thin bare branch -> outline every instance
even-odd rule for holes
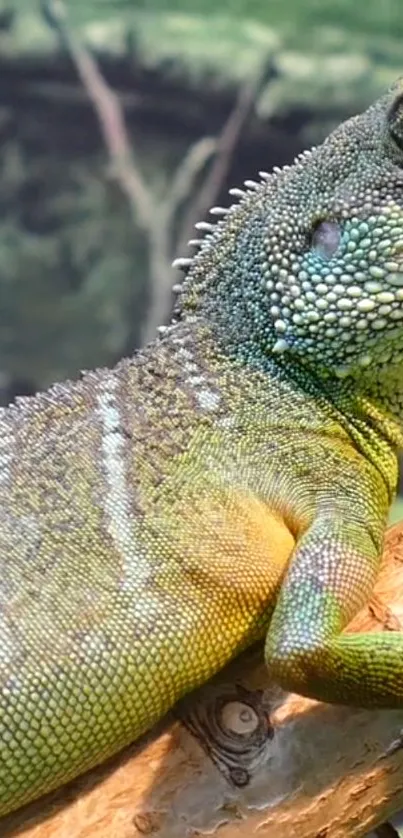
[[[56,30],[62,43],[68,51],[76,68],[84,88],[92,103],[100,124],[101,130],[110,159],[111,172],[128,198],[133,212],[139,224],[147,231],[152,224],[155,210],[154,200],[135,162],[133,149],[128,137],[122,107],[118,98],[105,81],[99,69],[97,62],[75,34],[68,22],[65,5],[59,0],[43,0],[42,6],[46,19]]]
[[[169,199],[168,203],[170,217],[172,218],[179,208],[182,202],[189,198],[196,179],[199,174],[208,161],[216,151],[218,143],[216,139],[209,137],[203,137],[191,146],[180,165],[178,167],[173,177],[169,192]]]
[[[252,82],[248,81],[241,89],[235,108],[228,117],[218,141],[206,136],[192,146],[174,174],[165,200],[156,199],[148,187],[135,160],[135,152],[126,128],[123,108],[118,96],[112,91],[103,77],[95,58],[80,40],[68,22],[66,8],[62,0],[41,0],[42,11],[50,26],[54,28],[61,42],[69,53],[86,92],[97,115],[108,154],[112,173],[129,202],[134,219],[144,230],[148,237],[151,294],[148,316],[142,336],[145,343],[154,337],[158,326],[167,320],[171,307],[171,291],[177,272],[170,267],[174,255],[184,250],[194,224],[201,219],[214,200],[226,177],[234,151],[244,125],[252,113],[259,90],[268,77],[269,62]],[[174,235],[177,213],[188,197],[200,172],[215,151],[216,157],[195,199],[190,205],[180,226],[179,245],[175,246]]]
[[[215,159],[205,180],[190,206],[181,226],[181,230],[178,240],[178,254],[182,255],[186,250],[187,241],[191,237],[195,223],[203,218],[210,207],[216,203],[217,196],[222,188],[228,173],[235,150],[239,142],[243,129],[253,113],[259,93],[272,71],[271,59],[268,59],[262,66],[255,78],[246,82],[241,88],[238,95],[236,105],[227,118],[217,142],[217,151]]]

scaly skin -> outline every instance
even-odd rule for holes
[[[385,524],[397,479],[396,452],[403,442],[403,85],[398,85],[366,113],[344,124],[321,146],[249,189],[207,235],[188,271],[173,324],[154,345],[114,369],[86,374],[80,382],[64,384],[0,412],[0,815],[10,811],[97,764],[148,729],[181,695],[203,682],[251,642],[266,635],[266,659],[282,686],[325,700],[367,706],[403,706],[403,638],[397,633],[345,636],[341,630],[369,596],[377,574]]]

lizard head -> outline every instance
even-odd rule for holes
[[[403,359],[403,80],[364,113],[343,123],[318,147],[300,155],[293,164],[268,174],[262,173],[262,182],[246,181],[247,188],[236,205],[221,211],[222,217],[207,234],[188,271],[178,308],[181,317],[200,316],[209,320],[225,348],[235,356],[260,363],[266,357],[285,365],[290,357],[326,376],[361,376],[365,368],[380,368]]]

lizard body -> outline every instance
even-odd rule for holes
[[[253,184],[208,233],[186,276],[173,322],[157,341],[114,369],[91,372],[0,411],[0,816],[58,786],[111,755],[143,733],[185,693],[205,681],[243,648],[266,635],[265,655],[275,677],[286,688],[329,701],[368,706],[403,706],[403,639],[400,634],[342,635],[342,630],[370,594],[378,570],[387,515],[397,484],[397,450],[403,446],[403,84],[399,84],[366,112],[342,125],[317,149],[305,153],[293,164]]]

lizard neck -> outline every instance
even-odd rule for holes
[[[243,332],[242,325],[236,333],[231,326],[219,317],[205,318],[196,313],[185,315],[182,326],[195,342],[200,353],[206,356],[207,367],[211,367],[212,359],[222,371],[227,369],[227,381],[231,380],[235,404],[248,403],[248,423],[255,424],[254,431],[259,437],[269,432],[265,422],[266,413],[272,413],[274,392],[286,388],[292,404],[293,392],[296,399],[305,398],[307,405],[317,405],[322,418],[333,418],[348,434],[354,444],[382,475],[392,501],[395,494],[398,476],[396,451],[403,447],[403,379],[400,364],[361,371],[360,379],[349,376],[340,378],[330,373],[316,370],[296,357],[279,356],[266,350],[261,343],[252,341],[250,334],[246,334],[244,340],[239,339]],[[245,381],[251,386],[245,390]]]
[[[263,184],[255,184],[210,232],[190,266],[176,310],[178,317],[187,321],[202,319],[209,324],[213,338],[222,354],[250,368],[268,372],[279,370],[282,376],[297,381],[308,391],[319,390],[346,416],[360,415],[360,421],[377,430],[392,448],[401,447],[403,416],[403,366],[403,272],[400,268],[400,210],[387,192],[382,199],[382,213],[363,209],[362,219],[346,206],[346,178],[336,181],[330,209],[326,204],[323,188],[323,174],[335,169],[330,148],[319,169],[315,153],[289,169],[274,174]],[[302,195],[304,209],[302,219],[296,212]],[[317,232],[314,222],[323,217]]]
[[[398,476],[397,452],[403,448],[403,380],[401,368],[397,365],[379,372],[377,368],[365,371],[360,380],[354,377],[341,381],[331,379],[324,382],[324,387],[333,403],[340,412],[344,426],[348,431],[355,444],[361,451],[377,468],[382,475],[388,488],[391,501],[396,491]]]
[[[335,411],[342,424],[364,455],[372,461],[383,475],[391,496],[395,493],[397,479],[396,452],[403,447],[403,352],[393,346],[393,335],[387,334],[384,348],[381,344],[376,351],[361,350],[357,363],[344,364],[343,348],[335,342],[335,357],[333,363],[322,365],[320,358],[293,351],[277,352],[279,339],[267,309],[267,293],[265,281],[259,281],[253,261],[247,262],[241,259],[240,252],[251,249],[240,234],[239,246],[230,247],[226,238],[222,246],[229,249],[225,253],[225,268],[218,262],[208,272],[204,261],[196,262],[186,282],[178,313],[180,318],[191,325],[200,322],[207,323],[210,337],[221,356],[247,370],[258,371],[278,380],[287,381],[304,391],[307,395],[327,403],[330,412]],[[255,221],[254,239],[261,237],[263,243],[264,232]],[[283,295],[278,306],[285,304]],[[242,235],[248,237],[249,229]]]

